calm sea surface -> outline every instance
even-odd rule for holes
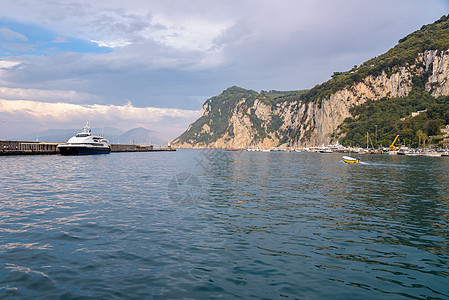
[[[366,164],[348,165],[341,162],[341,154],[235,152],[190,150],[179,150],[175,152],[125,153],[84,157],[42,156],[0,157],[0,298],[89,298],[93,299],[146,298],[164,299],[171,298],[211,299],[255,298],[280,299],[406,299],[449,298],[449,157],[411,157],[380,155],[366,155],[361,157]]]

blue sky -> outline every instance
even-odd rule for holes
[[[290,0],[265,1],[255,0],[177,0],[171,1],[65,0],[61,1],[41,0],[0,0],[0,110],[0,139],[19,136],[40,128],[70,128],[83,126],[87,117],[94,126],[113,126],[129,129],[140,126],[160,132],[162,137],[178,135],[199,116],[202,102],[233,85],[255,90],[296,90],[310,88],[329,79],[333,72],[346,70],[386,51],[395,45],[399,39],[449,13],[449,1],[436,0],[430,1],[405,0],[389,1],[346,0],[338,1],[330,0],[312,1]]]
[[[12,20],[4,19],[0,21],[0,59],[6,58],[12,56],[32,55],[36,56],[45,55],[53,55],[60,52],[93,53],[102,54],[108,53],[112,51],[109,47],[100,47],[97,43],[91,41],[75,37],[67,36],[62,36],[55,33],[48,29],[37,26],[34,24],[19,23]]]

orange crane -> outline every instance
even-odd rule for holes
[[[397,135],[392,143],[389,147],[390,152],[391,151],[395,151],[397,149],[394,145],[397,140],[399,136],[400,135]]]

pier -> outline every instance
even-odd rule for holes
[[[57,149],[57,145],[65,143],[59,143],[31,141],[14,141],[0,140],[0,156],[13,155],[50,155],[59,154],[59,151]],[[111,148],[111,152],[146,152],[169,151],[176,151],[176,149],[171,147],[171,146],[156,148],[152,145],[145,145],[123,144],[110,144]]]
[[[170,146],[158,148],[154,148],[153,145],[144,145],[124,144],[110,144],[111,148],[111,152],[145,152],[166,151],[176,151],[176,149]]]
[[[25,141],[0,141],[0,155],[37,155],[56,154],[58,153],[57,148],[58,143],[39,142]]]

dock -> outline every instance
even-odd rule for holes
[[[40,142],[38,141],[14,141],[0,140],[0,156],[13,155],[50,155],[59,154],[57,147],[57,145],[65,143]],[[171,151],[176,151],[176,149],[170,146],[164,147],[158,147],[156,148],[152,145],[145,145],[123,144],[110,144],[111,148],[111,152],[148,152]]]
[[[111,148],[111,152],[145,152],[166,151],[176,151],[176,149],[171,147],[171,146],[156,148],[153,147],[153,145],[144,145],[124,144],[110,144]]]

